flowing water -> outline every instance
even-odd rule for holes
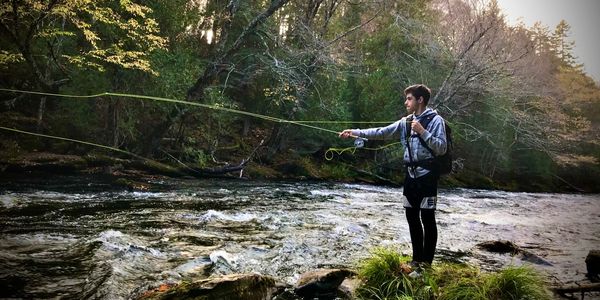
[[[157,285],[217,274],[253,272],[275,276],[292,284],[302,272],[321,267],[353,266],[375,246],[389,246],[410,254],[410,239],[402,205],[402,189],[356,184],[219,180],[184,180],[151,182],[152,191],[136,192],[119,189],[100,180],[91,178],[57,177],[44,180],[3,180],[0,187],[0,297],[98,299],[127,299]],[[520,193],[464,189],[440,190],[437,216],[439,235],[437,260],[448,259],[469,262],[489,270],[509,265],[531,264],[516,256],[487,253],[474,247],[479,242],[503,239],[512,241],[538,257],[532,265],[557,283],[571,283],[585,279],[585,257],[590,249],[600,249],[600,195]]]

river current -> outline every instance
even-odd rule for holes
[[[301,272],[323,267],[353,267],[375,247],[386,246],[410,254],[410,238],[402,204],[402,189],[358,184],[294,182],[266,182],[227,180],[182,180],[150,182],[151,190],[144,192],[124,190],[93,178],[60,177],[45,180],[3,181],[0,188],[0,298],[126,299],[136,296],[150,287],[218,274],[253,272],[275,276],[293,285]],[[441,189],[439,195],[437,217],[439,235],[436,262],[444,259],[472,263],[490,271],[510,265],[528,264],[545,274],[554,284],[569,284],[585,279],[585,258],[589,250],[600,248],[600,195],[526,193],[465,189]],[[475,247],[478,242],[508,239],[537,257],[537,262],[524,261],[520,257],[486,252]]]

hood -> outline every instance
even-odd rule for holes
[[[436,111],[428,107],[422,114],[418,115],[418,116],[413,114],[413,117],[419,120],[431,114],[436,114]]]

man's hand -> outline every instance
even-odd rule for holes
[[[422,126],[417,120],[413,120],[411,124],[411,129],[418,134],[421,135],[425,130]]]
[[[356,137],[352,134],[352,130],[350,129],[345,129],[347,130],[343,130],[339,135],[339,137],[344,138]]]

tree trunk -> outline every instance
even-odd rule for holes
[[[119,100],[115,100],[112,106],[112,143],[113,147],[118,148],[119,144],[119,118],[120,106],[120,102]]]
[[[583,297],[583,293],[588,292],[596,292],[600,291],[600,283],[593,283],[589,284],[585,284],[573,286],[570,286],[556,287],[552,289],[557,293],[561,295],[564,295],[568,293],[572,294],[573,293],[582,293],[582,299]]]
[[[46,96],[42,96],[39,104],[37,118],[37,132],[40,133],[42,132],[43,119],[44,111],[45,113],[46,100]]]

